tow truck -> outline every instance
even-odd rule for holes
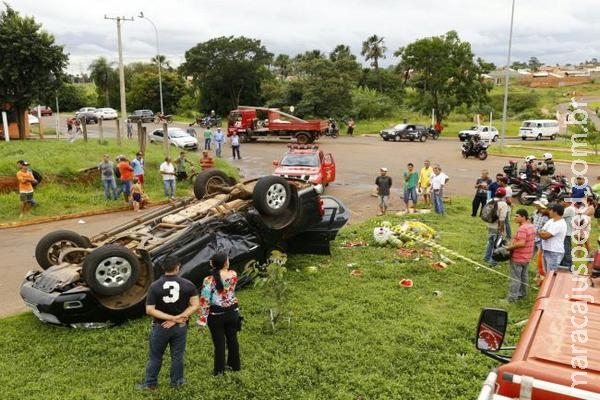
[[[501,347],[508,324],[508,313],[503,310],[490,308],[482,310],[476,334],[476,349],[503,364],[490,372],[479,395],[478,400],[499,400],[516,399],[549,400],[600,399],[600,348],[599,344],[600,318],[600,278],[600,271],[593,269],[591,274],[579,275],[568,270],[558,270],[546,275],[524,330],[516,347]],[[512,351],[512,357],[506,356],[506,351]]]
[[[326,153],[319,149],[319,146],[315,144],[308,145],[292,144],[288,144],[288,149],[283,156],[281,160],[274,160],[273,163],[275,170],[273,174],[279,176],[286,178],[297,178],[313,184],[318,193],[324,192],[324,187],[335,181],[336,167],[334,159],[331,153]]]
[[[238,106],[237,109],[230,111],[228,118],[228,136],[232,136],[235,131],[238,134],[241,142],[252,142],[258,140],[259,138],[274,137],[281,139],[295,139],[298,144],[307,144],[315,142],[328,128],[328,120],[304,120],[293,115],[283,112],[278,109],[274,108],[243,106]]]

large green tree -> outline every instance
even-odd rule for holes
[[[215,38],[197,45],[185,52],[185,61],[180,68],[184,75],[193,77],[193,84],[199,88],[201,95],[200,106],[206,110],[215,110],[222,115],[241,104],[257,105],[263,103],[261,92],[261,81],[269,74],[268,66],[272,64],[273,55],[266,50],[259,40],[230,36]]]
[[[2,61],[0,63],[0,104],[12,104],[11,119],[18,121],[20,138],[25,138],[25,126],[24,115],[30,105],[36,101],[46,101],[53,98],[62,82],[63,73],[68,61],[68,55],[64,53],[64,47],[55,44],[54,37],[41,29],[41,25],[36,23],[32,17],[22,17],[5,2],[5,9],[0,14],[0,53]]]
[[[396,51],[394,55],[400,58],[398,69],[402,76],[406,78],[407,82],[415,91],[414,95],[409,99],[409,106],[416,110],[428,115],[435,109],[437,122],[440,122],[452,112],[455,107],[463,104],[469,107],[474,105],[487,103],[487,92],[491,89],[490,85],[483,82],[481,75],[489,71],[492,65],[480,59],[475,60],[469,42],[462,42],[455,31],[449,31],[444,35],[420,39]]]

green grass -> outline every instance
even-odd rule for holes
[[[142,379],[147,353],[148,318],[103,330],[75,330],[44,325],[29,313],[3,319],[0,325],[0,346],[5,350],[0,355],[2,397],[9,399],[96,399],[131,400],[148,398],[165,399],[189,399],[194,398],[235,399],[475,399],[488,370],[497,363],[475,351],[473,341],[480,308],[499,305],[498,300],[506,296],[508,279],[458,260],[443,272],[430,267],[435,258],[410,259],[397,256],[395,248],[374,246],[371,239],[373,229],[383,217],[344,228],[332,246],[332,256],[291,256],[287,263],[290,295],[291,324],[283,323],[274,334],[264,329],[269,302],[260,288],[249,288],[238,292],[245,325],[240,337],[243,371],[212,378],[212,345],[208,331],[191,330],[188,337],[186,377],[189,384],[177,391],[168,388],[168,362],[161,373],[158,393],[154,395],[137,393],[132,385]],[[423,221],[439,231],[438,242],[476,260],[481,260],[487,229],[482,221],[470,217],[470,199],[453,199],[446,216],[427,214],[411,217]],[[513,323],[527,318],[536,293],[531,293],[527,301],[509,305],[510,329],[506,344],[514,344],[520,332]],[[359,239],[372,243],[366,247],[343,248],[344,242]],[[349,275],[351,262],[365,272],[361,278]],[[399,287],[398,280],[412,278],[416,285],[409,289]],[[318,266],[317,274],[306,274],[302,269],[310,265]],[[397,224],[406,217],[387,216],[387,220]],[[433,291],[441,291],[443,296],[434,296]],[[506,265],[499,269],[506,274]]]
[[[25,159],[30,162],[32,168],[42,173],[44,181],[36,188],[34,196],[39,205],[32,210],[27,219],[86,211],[116,208],[124,206],[124,201],[105,201],[100,176],[92,180],[92,185],[77,182],[77,177],[80,170],[96,166],[102,159],[103,154],[110,154],[113,160],[119,153],[133,159],[138,149],[135,141],[124,140],[121,146],[117,145],[116,140],[108,140],[100,144],[98,140],[83,141],[79,139],[73,143],[49,139],[45,140],[12,141],[0,143],[0,177],[13,177],[16,173],[16,160]],[[160,163],[164,162],[163,144],[147,144],[145,156],[145,180],[144,189],[149,194],[151,201],[160,201],[165,199],[162,187],[162,179],[158,171]],[[16,191],[0,194],[0,223],[15,221],[19,215],[19,199]],[[177,196],[187,196],[192,194],[192,185],[186,181],[177,184]],[[238,171],[220,159],[216,159],[216,166],[232,176],[238,176]],[[188,152],[187,159],[197,165],[200,153]],[[174,160],[179,157],[179,150],[172,146],[169,151]]]

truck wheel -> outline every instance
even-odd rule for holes
[[[59,265],[59,258],[62,250],[69,248],[88,248],[93,247],[89,239],[75,232],[68,230],[58,230],[46,234],[38,243],[35,250],[35,258],[41,268],[45,270],[55,265]],[[85,253],[77,252],[73,252],[64,258],[64,261],[76,264],[82,262]]]
[[[291,200],[291,188],[289,183],[284,178],[277,176],[266,176],[259,179],[254,188],[253,193],[253,200],[254,206],[259,212],[261,214],[269,216],[272,215],[279,215],[285,212]]]
[[[206,195],[214,194],[219,192],[219,188],[226,186],[230,186],[230,181],[228,176],[222,170],[212,168],[200,172],[197,176],[194,182],[194,194],[197,199],[202,199]]]
[[[98,248],[93,251],[85,258],[82,268],[82,275],[84,280],[93,291],[101,295],[110,296],[121,294],[133,286],[139,277],[140,269],[140,263],[135,254],[125,247],[119,245],[109,244]]]
[[[298,144],[309,144],[310,142],[310,138],[308,134],[304,133],[300,133],[296,135],[296,139]]]

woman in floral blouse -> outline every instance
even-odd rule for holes
[[[211,257],[212,274],[204,279],[200,297],[200,310],[198,322],[199,327],[208,325],[214,346],[214,375],[224,374],[227,365],[233,371],[240,371],[240,361],[239,346],[237,338],[237,332],[240,324],[239,317],[238,300],[235,295],[235,288],[238,280],[236,271],[229,270],[229,261],[226,254],[219,252]],[[228,351],[227,362],[225,363],[226,346]]]

